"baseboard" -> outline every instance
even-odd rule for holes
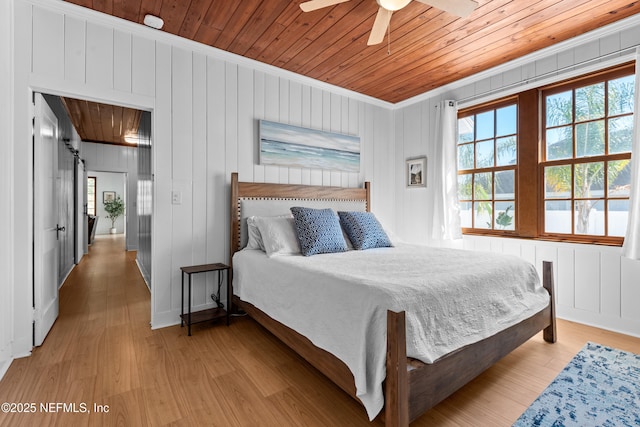
[[[173,311],[163,312],[155,315],[152,321],[151,325],[151,329],[159,329],[167,327],[174,326],[180,324],[180,312],[178,309]],[[195,306],[192,306],[192,312],[195,312],[208,309],[216,307],[213,303],[208,303]]]
[[[614,332],[635,337],[640,337],[640,322],[634,320],[617,317],[603,315],[567,307],[565,306],[557,305],[556,312],[558,318]]]
[[[151,291],[151,287],[146,273],[143,267],[139,262],[137,258],[136,257],[135,261],[141,275],[149,291]]]
[[[8,370],[13,360],[13,358],[10,358],[1,362],[0,363],[0,380],[2,380],[2,379]]]
[[[12,346],[12,354],[13,359],[16,359],[24,357],[28,357],[31,355],[33,348],[33,337],[31,333],[14,340]]]
[[[180,324],[180,320],[179,313],[170,311],[172,312],[165,312],[156,314],[152,320],[151,327],[152,330],[173,326]]]
[[[63,286],[69,276],[76,266],[78,264],[73,264],[69,269],[65,275],[63,280],[61,282],[58,287],[58,291]]]

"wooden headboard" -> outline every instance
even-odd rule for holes
[[[239,182],[237,172],[233,172],[231,176],[230,249],[230,259],[240,248],[241,206],[241,201],[248,198],[270,200],[290,199],[311,200],[325,200],[329,201],[346,200],[365,201],[366,211],[370,211],[370,182],[364,182],[364,188],[352,188],[321,186],[263,183]]]

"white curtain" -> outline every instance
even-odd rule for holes
[[[632,164],[629,217],[626,234],[623,246],[623,256],[633,259],[640,260],[640,52],[637,48],[636,53],[636,68],[634,126],[634,138],[632,148]]]
[[[435,138],[435,157],[431,163],[435,173],[434,182],[434,198],[432,216],[432,238],[438,240],[453,240],[462,238],[457,190],[457,153],[456,149],[457,137],[457,102],[446,100],[440,102],[436,107]]]

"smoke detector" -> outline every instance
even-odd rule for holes
[[[164,24],[164,20],[159,17],[152,15],[148,14],[144,16],[144,21],[143,21],[145,25],[158,30],[162,28]]]

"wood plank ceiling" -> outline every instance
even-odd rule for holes
[[[138,136],[138,130],[142,112],[139,110],[123,107],[63,97],[62,101],[72,122],[82,141],[122,145],[137,145]]]
[[[640,12],[640,2],[627,0],[478,0],[479,6],[469,17],[462,19],[415,1],[392,15],[390,37],[379,45],[367,46],[367,41],[378,7],[375,0],[353,0],[320,10],[304,13],[299,8],[300,0],[66,0],[73,3],[141,24],[146,13],[158,16],[165,20],[164,31],[393,103],[398,102]]]

